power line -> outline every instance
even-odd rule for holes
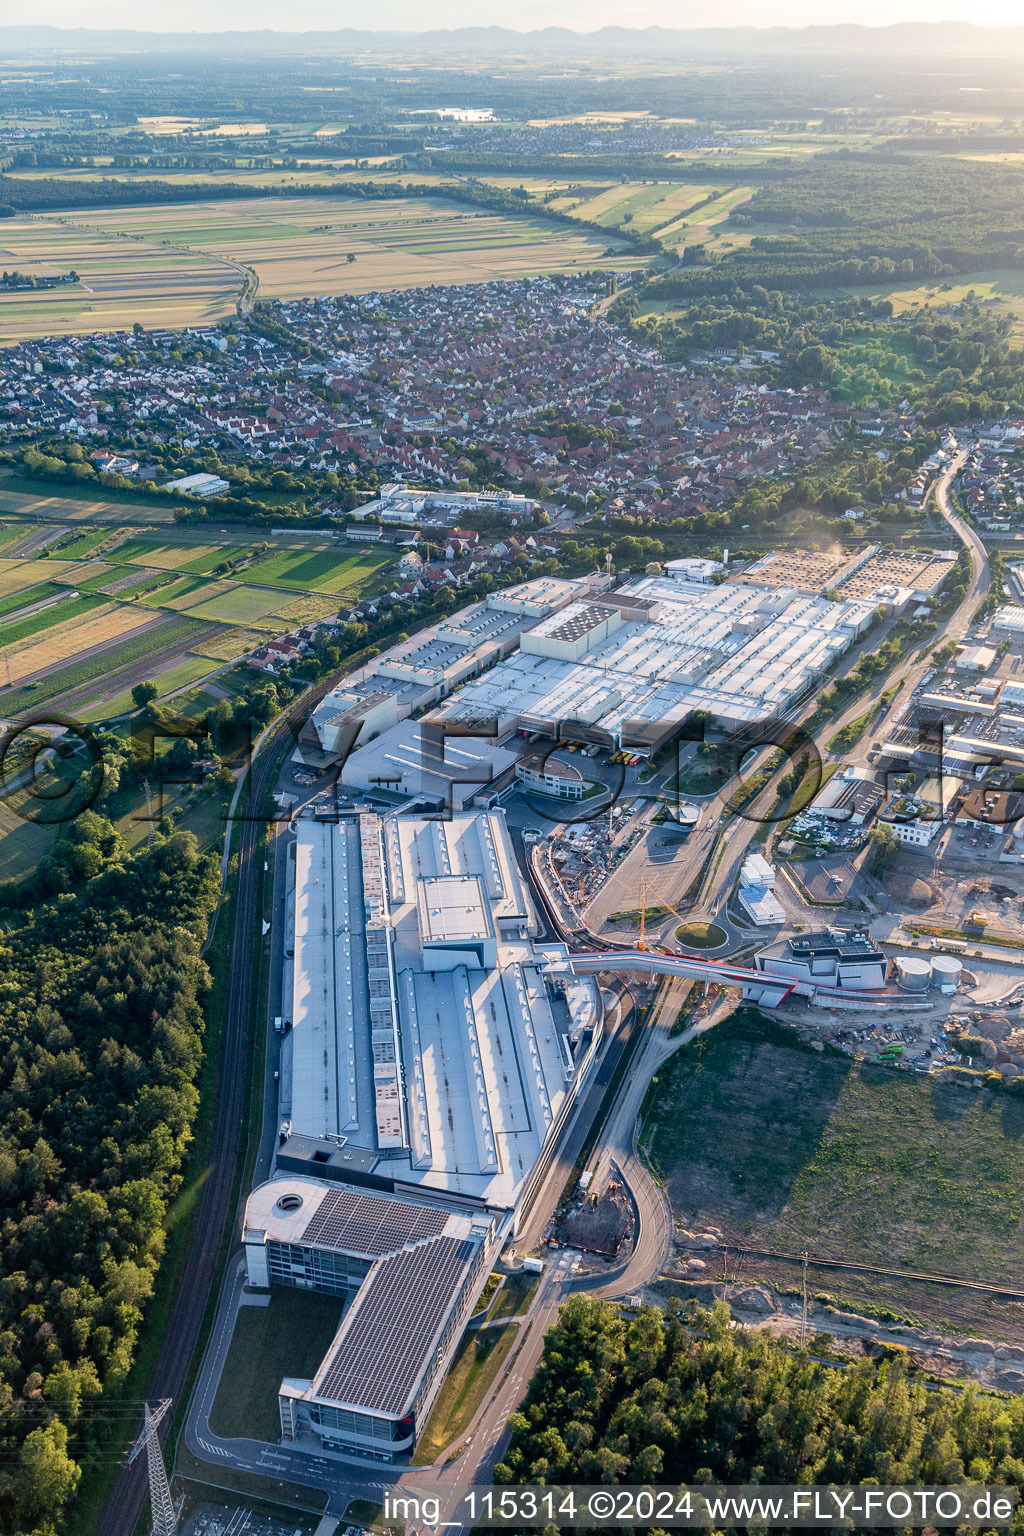
[[[176,1536],[179,1512],[172,1498],[157,1429],[171,1407],[172,1399],[162,1399],[154,1413],[147,1402],[145,1406],[145,1421],[143,1429],[127,1459],[127,1465],[131,1465],[144,1449],[146,1453],[152,1520],[152,1536]]]

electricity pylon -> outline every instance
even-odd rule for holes
[[[152,1518],[152,1536],[176,1536],[179,1510],[173,1502],[157,1431],[159,1425],[171,1406],[172,1399],[160,1400],[154,1413],[146,1402],[144,1426],[127,1459],[127,1464],[131,1465],[142,1451],[146,1451]]]

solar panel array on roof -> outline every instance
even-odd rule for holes
[[[450,1213],[401,1201],[394,1201],[349,1190],[329,1190],[303,1232],[301,1241],[370,1256],[381,1256],[402,1248],[406,1243],[417,1242],[439,1235],[444,1229]]]
[[[367,1277],[314,1384],[315,1398],[397,1415],[405,1412],[439,1330],[447,1316],[466,1268],[476,1252],[473,1243],[457,1238],[440,1238],[377,1263]]]

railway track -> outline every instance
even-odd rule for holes
[[[247,1098],[247,1055],[258,972],[252,956],[253,939],[259,930],[263,870],[260,852],[260,808],[278,776],[281,741],[290,735],[337,681],[333,677],[309,691],[277,720],[250,763],[249,815],[242,822],[236,882],[230,973],[232,978],[223,1025],[222,1062],[215,1107],[209,1162],[197,1179],[201,1189],[188,1248],[160,1352],[144,1393],[148,1399],[172,1398],[180,1410],[215,1282],[225,1233],[232,1216]],[[96,1536],[132,1536],[149,1493],[143,1457],[120,1469],[96,1524]]]
[[[1024,1290],[1001,1285],[976,1282],[937,1273],[896,1270],[855,1261],[847,1261],[773,1250],[742,1247],[729,1243],[722,1245],[724,1252],[748,1258],[790,1262],[801,1266],[805,1261],[810,1268],[828,1269],[857,1274],[873,1275],[903,1281],[915,1281],[972,1291],[1002,1299],[1024,1301]]]

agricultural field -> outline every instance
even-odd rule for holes
[[[143,237],[129,239],[100,227],[88,228],[69,219],[20,216],[5,220],[0,239],[0,264],[36,276],[64,276],[76,271],[79,280],[50,289],[5,293],[0,312],[0,344],[32,337],[103,330],[129,330],[136,320],[150,326],[177,326],[200,323],[232,311],[240,280],[238,272],[211,253],[167,249]]]
[[[157,669],[146,679],[153,682],[157,689],[156,699],[163,699],[211,675],[210,663],[206,657],[199,655],[190,655],[186,660]],[[86,702],[80,709],[81,717],[87,722],[116,719],[119,715],[132,713],[136,708],[129,688],[125,688],[120,693],[107,698],[101,697]]]
[[[546,202],[552,209],[586,221],[596,221],[613,232],[628,227],[631,232],[655,238],[670,250],[683,245],[712,242],[723,247],[749,242],[750,232],[729,225],[733,210],[751,198],[756,188],[712,179],[705,183],[660,181],[620,182],[572,182],[557,198],[547,199],[542,188],[534,194],[534,200]]]
[[[877,1266],[891,1275],[817,1275],[815,1283],[837,1288],[861,1309],[872,1304],[949,1322],[963,1330],[1021,1331],[1008,1304],[903,1278],[904,1269],[1024,1287],[1024,1184],[1020,1161],[1024,1098],[961,1085],[950,1073],[928,1078],[853,1060],[830,1047],[818,1053],[791,1031],[751,1009],[741,1009],[683,1049],[661,1070],[648,1109],[644,1140],[683,1226],[715,1224],[732,1244],[779,1255],[803,1252]],[[799,1266],[755,1258],[744,1262],[747,1275],[768,1275],[790,1285],[799,1280]]]
[[[248,567],[245,574],[248,579],[264,583],[340,594],[363,590],[389,562],[388,557],[368,551],[340,556],[336,548],[326,547],[311,553],[308,549],[282,551]]]
[[[147,678],[162,664],[176,664],[191,653],[192,645],[224,632],[216,626],[173,615],[156,615],[138,610],[139,626],[112,644],[102,645],[72,660],[78,651],[73,651],[59,664],[51,662],[42,676],[11,688],[0,688],[0,706],[7,717],[14,718],[58,699],[61,709],[72,709],[83,701],[113,696]],[[5,653],[0,652],[0,671]]]
[[[7,639],[6,634],[22,626],[8,626],[0,632],[0,652],[3,658],[3,680],[12,684],[52,669],[73,657],[86,656],[91,651],[109,644],[154,621],[153,614],[114,603],[104,603],[97,608],[87,601],[85,605],[69,605],[67,617],[56,618],[65,612],[64,604],[50,611],[55,617],[42,634],[32,629],[24,639]]]
[[[69,572],[79,567],[77,562],[52,559],[17,559],[0,559],[0,597],[4,597],[48,580],[58,581]]]
[[[895,287],[879,290],[892,300],[895,312],[899,314],[918,307],[942,308],[957,304],[970,294],[981,300],[996,300],[1000,311],[1011,313],[1013,317],[1012,335],[1018,343],[1024,336],[1024,273],[1008,270],[990,270],[966,275],[955,282],[925,283],[915,287]]]
[[[59,491],[50,490],[28,476],[0,469],[0,516],[15,515],[21,518],[59,518],[62,523],[109,524],[111,533],[120,524],[168,525],[173,528],[176,507],[145,499],[112,498],[97,492],[94,487],[62,486]]]
[[[0,709],[8,717],[55,699],[92,720],[111,718],[131,708],[130,689],[138,681],[153,679],[162,698],[205,678],[274,636],[335,615],[341,606],[385,589],[394,554],[348,546],[316,534],[268,552],[254,543],[217,542],[208,530],[192,536],[176,528],[150,535],[129,528],[47,525],[10,521],[0,531]],[[54,551],[47,559],[36,553],[46,545]]]
[[[102,596],[76,596],[57,603],[34,604],[29,612],[16,612],[0,621],[0,649],[5,650],[54,626],[58,612],[61,624],[74,624],[80,618],[99,607],[105,606]]]
[[[138,249],[164,242],[183,250],[241,261],[258,275],[260,297],[277,298],[396,289],[433,283],[453,284],[604,267],[616,271],[643,265],[646,259],[626,247],[607,257],[608,241],[585,231],[576,234],[526,214],[521,218],[444,202],[401,199],[385,202],[308,197],[283,201],[256,197],[232,201],[92,210],[74,215],[82,228],[105,237],[127,235],[142,242]]]
[[[637,233],[660,236],[662,230],[672,225],[697,203],[727,189],[723,186],[701,185],[689,182],[649,182],[596,186],[593,190],[596,195],[588,195],[590,188],[573,189],[552,204],[555,208],[583,219],[595,221],[613,230],[626,224]]]
[[[55,582],[44,582],[32,587],[19,590],[0,600],[0,617],[15,612],[24,613],[29,609],[51,601],[66,594],[64,588]]]

